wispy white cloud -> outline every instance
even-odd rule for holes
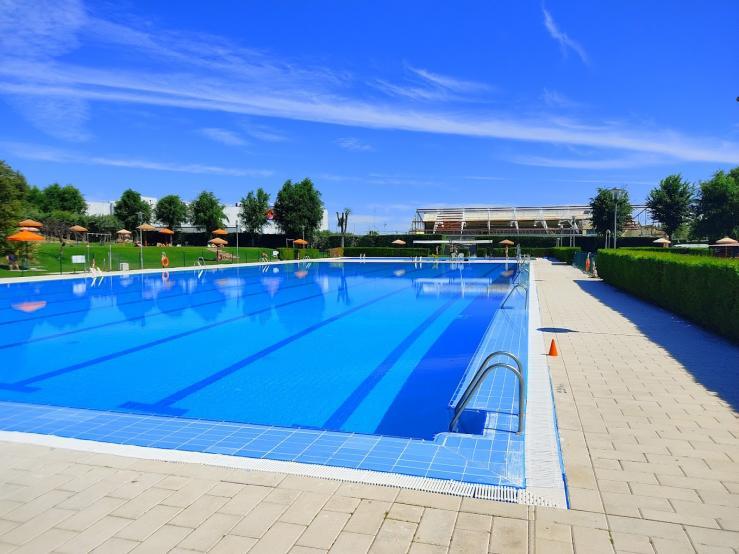
[[[288,136],[267,126],[250,124],[245,127],[245,132],[252,137],[263,142],[272,142],[270,143],[283,142],[289,140]]]
[[[544,19],[544,24],[551,37],[558,42],[564,56],[566,56],[568,49],[576,53],[583,63],[588,64],[589,60],[587,53],[581,45],[570,37],[565,32],[561,31],[549,12],[544,8],[542,8]]]
[[[505,178],[497,176],[473,175],[460,177],[465,180],[478,181],[500,181],[505,180]]]
[[[670,160],[663,157],[648,155],[633,155],[616,158],[598,159],[592,159],[582,158],[578,159],[564,158],[557,158],[538,156],[516,156],[512,161],[517,164],[524,165],[557,168],[584,169],[619,169],[634,168],[665,163]]]
[[[336,140],[335,143],[340,147],[348,151],[361,152],[371,151],[375,149],[369,144],[363,142],[356,138],[352,137],[344,137]]]
[[[542,100],[547,107],[554,108],[572,108],[580,106],[581,104],[571,99],[558,91],[545,88],[540,96]]]
[[[483,92],[493,90],[492,86],[487,84],[474,81],[460,79],[453,77],[432,72],[428,70],[420,68],[409,67],[410,71],[424,80],[437,86],[443,88],[456,92],[467,93]]]
[[[200,133],[211,140],[230,146],[239,146],[247,144],[245,140],[235,132],[226,129],[214,128],[205,128],[200,130]]]
[[[671,130],[619,124],[570,120],[539,115],[530,117],[509,111],[493,113],[466,105],[464,110],[449,107],[444,101],[460,91],[460,81],[426,71],[426,77],[416,74],[418,90],[437,91],[424,106],[406,102],[414,96],[398,94],[381,102],[354,95],[356,84],[349,75],[319,67],[303,67],[234,45],[216,37],[190,36],[159,29],[152,33],[110,22],[108,31],[100,18],[91,23],[89,15],[73,1],[69,5],[49,3],[42,18],[41,9],[7,10],[8,2],[0,4],[0,39],[14,48],[0,47],[0,93],[36,98],[149,105],[316,122],[354,127],[396,130],[565,145],[584,146],[666,156],[685,161],[739,163],[739,143],[707,137],[691,137]],[[89,46],[90,42],[102,43],[108,50],[120,50],[122,61],[111,55],[104,67],[79,66],[58,55]],[[550,30],[570,50],[575,43],[559,30],[545,11]],[[23,26],[22,34],[12,36],[17,24]],[[143,60],[139,65],[129,63],[136,55]],[[68,6],[74,15],[68,18],[64,11]],[[21,15],[30,21],[15,22]],[[26,45],[33,56],[24,55]]]
[[[0,148],[13,156],[24,159],[60,163],[65,163],[114,167],[185,173],[241,177],[267,177],[273,174],[272,170],[235,168],[204,164],[155,161],[138,158],[115,157],[91,155],[73,151],[41,145],[25,143],[9,142],[0,142]]]
[[[406,98],[411,100],[428,102],[437,101],[461,101],[478,100],[481,93],[490,92],[496,89],[490,85],[474,81],[459,79],[454,77],[432,72],[426,69],[406,66],[410,79],[403,82],[394,82],[384,79],[376,79],[369,83],[374,87],[391,96]]]

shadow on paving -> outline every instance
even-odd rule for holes
[[[616,311],[636,325],[641,333],[666,350],[691,373],[695,380],[729,404],[734,411],[739,411],[739,346],[675,314],[633,296],[601,281],[577,280],[577,284],[585,292]]]

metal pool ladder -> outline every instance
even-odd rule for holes
[[[524,429],[524,417],[526,406],[526,391],[521,362],[514,354],[504,351],[496,351],[486,357],[475,373],[455,407],[454,414],[449,426],[449,431],[454,432],[462,413],[471,399],[477,391],[488,374],[496,368],[503,368],[512,371],[518,379],[519,387],[519,408],[518,429],[517,434],[523,433]],[[501,361],[490,363],[493,359],[499,356],[507,357],[514,361],[515,366]]]
[[[501,309],[504,308],[506,303],[512,295],[515,290],[519,289],[523,289],[525,297],[525,306],[528,306],[529,289],[527,284],[518,282],[514,284],[511,288],[502,302],[500,306]]]

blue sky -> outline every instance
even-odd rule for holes
[[[92,200],[114,199],[128,186],[153,197],[175,192],[190,200],[199,190],[210,189],[229,204],[259,185],[274,194],[285,179],[313,178],[330,211],[352,207],[354,231],[406,229],[416,207],[442,205],[526,205],[584,203],[598,186],[626,186],[636,202],[663,176],[677,171],[694,181],[739,164],[739,33],[739,4],[735,0],[639,2],[490,1],[470,2],[245,2],[105,2],[8,0],[0,6],[0,155],[35,184],[74,183]]]

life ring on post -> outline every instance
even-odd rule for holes
[[[168,268],[170,264],[169,258],[168,258],[166,254],[162,254],[161,260],[161,264],[163,268]]]

